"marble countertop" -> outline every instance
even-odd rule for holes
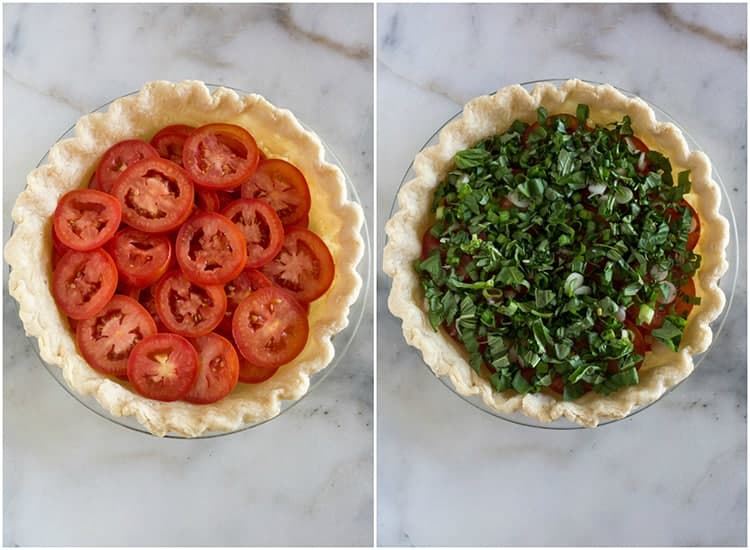
[[[371,545],[373,529],[372,330],[362,329],[345,359],[313,393],[284,415],[256,429],[223,438],[193,441],[159,439],[126,430],[91,413],[62,390],[35,357],[7,291],[7,278],[4,282],[4,546],[172,546]],[[340,159],[358,191],[368,220],[372,224],[372,101],[372,7],[368,5],[295,6],[239,5],[13,5],[4,5],[4,242],[8,236],[11,222],[9,212],[30,171],[60,135],[82,115],[152,79],[197,79],[261,93],[276,105],[288,108],[318,133]],[[371,293],[362,326],[372,326]]]
[[[537,546],[746,545],[746,262],[742,253],[734,305],[722,334],[698,370],[657,405],[624,421],[593,430],[551,431],[517,426],[495,418],[467,404],[437,381],[414,350],[404,343],[399,324],[387,311],[388,277],[378,273],[378,542],[382,545]],[[383,228],[398,186],[413,157],[434,131],[469,99],[511,83],[572,76],[611,83],[640,94],[680,120],[714,162],[726,186],[736,217],[742,251],[746,238],[746,7],[742,5],[487,5],[386,5],[378,9],[378,240],[384,241]]]

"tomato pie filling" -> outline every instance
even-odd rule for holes
[[[632,132],[629,116],[605,126],[592,125],[587,105],[579,105],[576,113],[548,113],[541,107],[533,124],[516,120],[505,133],[488,138],[454,156],[454,166],[440,183],[433,198],[433,222],[423,235],[421,257],[416,263],[432,327],[442,329],[465,347],[472,369],[489,380],[495,392],[513,391],[523,394],[549,390],[569,401],[591,391],[605,395],[639,382],[639,371],[647,353],[656,345],[678,351],[691,308],[700,302],[693,279],[700,265],[700,219],[685,197],[691,192],[690,172],[673,173],[671,161],[658,151],[651,150]],[[285,280],[281,270],[294,265],[288,258],[302,247],[291,245],[289,233],[279,256],[262,269],[267,275]]]
[[[197,128],[184,125],[171,125],[157,132],[150,143],[135,139],[119,142],[105,152],[87,189],[72,190],[61,198],[53,220],[53,294],[58,307],[71,321],[80,353],[95,371],[129,381],[138,394],[161,401],[182,400],[197,404],[214,403],[230,394],[237,383],[258,384],[268,379],[302,352],[308,340],[308,304],[328,291],[334,274],[333,258],[322,239],[306,228],[311,200],[305,176],[288,162],[265,157],[246,129],[230,124],[210,124]],[[287,173],[277,193],[255,192],[255,173],[264,183],[271,169]],[[305,246],[304,260],[296,267],[286,264]]]

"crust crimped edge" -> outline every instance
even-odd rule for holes
[[[711,163],[704,153],[690,150],[680,130],[673,124],[657,121],[654,112],[643,100],[626,96],[610,85],[594,85],[577,80],[568,80],[558,88],[550,83],[538,83],[529,94],[520,84],[502,88],[496,94],[475,98],[465,106],[461,115],[446,125],[439,134],[439,143],[420,152],[414,160],[415,177],[404,184],[398,195],[398,210],[386,224],[387,243],[383,253],[383,269],[393,279],[388,301],[390,311],[402,321],[402,329],[407,342],[421,351],[424,361],[438,377],[447,376],[459,394],[466,396],[479,395],[488,407],[505,414],[520,412],[539,421],[549,422],[563,417],[582,426],[593,427],[603,421],[625,417],[635,408],[651,403],[688,376],[694,368],[692,356],[704,352],[712,341],[711,324],[725,307],[725,295],[717,284],[728,268],[725,250],[729,239],[729,223],[719,212],[721,197],[719,185],[711,179]],[[470,369],[465,350],[442,330],[435,332],[430,325],[421,284],[412,264],[421,254],[421,237],[432,221],[431,197],[438,184],[452,166],[455,153],[473,146],[485,138],[505,132],[514,120],[535,121],[537,107],[543,106],[551,113],[575,113],[579,102],[590,106],[590,119],[599,124],[611,123],[629,114],[634,133],[650,147],[668,156],[676,172],[687,169],[691,170],[692,188],[686,198],[697,211],[701,221],[701,237],[695,251],[702,256],[702,264],[696,276],[696,292],[702,299],[690,315],[679,350],[674,352],[659,344],[648,354],[640,371],[640,384],[623,388],[607,397],[590,392],[575,400],[566,402],[552,392],[520,395],[513,391],[495,392],[488,381]]]
[[[155,436],[170,433],[191,437],[211,432],[228,432],[275,417],[281,410],[281,400],[297,400],[309,390],[310,376],[326,367],[335,355],[331,339],[348,325],[348,314],[363,285],[356,268],[365,251],[360,231],[365,218],[359,205],[347,199],[345,176],[336,166],[325,161],[325,151],[319,137],[303,128],[291,112],[274,106],[258,94],[240,96],[232,90],[220,87],[211,92],[202,81],[169,82],[159,81],[146,83],[138,93],[113,101],[105,113],[93,113],[80,118],[75,127],[75,137],[58,142],[49,151],[47,163],[29,173],[26,188],[18,197],[11,214],[16,227],[4,251],[10,267],[9,292],[19,303],[20,316],[27,334],[38,339],[41,359],[62,369],[67,384],[81,395],[93,395],[102,407],[114,416],[132,416]],[[270,157],[287,159],[304,173],[310,187],[312,199],[310,226],[326,243],[335,259],[336,273],[330,290],[310,305],[308,342],[302,353],[263,384],[239,384],[229,396],[211,405],[196,405],[185,402],[158,402],[137,395],[129,384],[103,375],[88,366],[77,350],[74,336],[51,295],[51,218],[60,196],[71,189],[86,186],[103,152],[118,141],[131,138],[150,139],[160,128],[172,124],[202,125],[212,122],[226,122],[243,126],[252,133],[260,149]]]

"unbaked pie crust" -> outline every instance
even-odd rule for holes
[[[148,83],[136,94],[115,100],[104,113],[87,114],[75,125],[75,137],[56,143],[49,152],[47,163],[28,174],[26,189],[19,195],[11,214],[16,227],[4,251],[10,267],[9,292],[19,303],[20,316],[27,334],[38,339],[40,355],[45,362],[61,368],[66,381],[79,395],[93,395],[105,410],[116,416],[133,416],[151,433],[161,436],[170,433],[192,437],[211,432],[229,432],[279,415],[282,400],[297,400],[308,391],[311,376],[327,366],[334,357],[333,336],[347,327],[349,310],[360,292],[361,279],[355,269],[365,251],[360,232],[364,217],[360,206],[347,199],[345,177],[337,167],[325,161],[324,146],[315,134],[304,129],[290,111],[277,108],[257,94],[242,96],[224,87],[211,91],[199,80],[174,83],[159,81]],[[162,127],[173,124],[201,125],[213,122],[233,123],[248,129],[266,156],[286,159],[305,173],[311,192],[310,228],[325,241],[334,258],[336,270],[331,288],[310,306],[308,343],[301,354],[267,381],[257,384],[239,384],[229,396],[211,405],[154,401],[137,395],[127,383],[103,375],[89,367],[76,348],[75,339],[65,316],[60,313],[51,294],[51,218],[60,196],[72,189],[86,186],[103,152],[118,141],[131,138],[149,139]]]
[[[592,427],[603,421],[625,417],[635,408],[653,402],[692,372],[694,355],[704,352],[712,341],[711,322],[717,318],[725,305],[725,297],[718,284],[728,267],[725,250],[729,240],[729,223],[719,212],[721,196],[719,186],[712,180],[710,161],[704,153],[690,150],[681,132],[673,124],[657,121],[653,110],[641,99],[628,97],[609,85],[595,85],[571,79],[558,87],[548,83],[537,84],[530,93],[519,85],[502,88],[495,94],[476,98],[465,106],[461,115],[446,125],[439,134],[439,143],[420,152],[414,160],[415,177],[403,185],[398,195],[398,210],[386,225],[387,242],[383,254],[383,270],[393,278],[388,304],[391,312],[402,320],[402,329],[407,342],[421,351],[425,362],[438,377],[447,376],[459,394],[466,396],[479,395],[488,407],[505,414],[520,412],[543,423],[563,418],[583,426]],[[421,251],[421,237],[434,220],[431,207],[434,190],[452,166],[455,152],[472,147],[485,138],[504,133],[514,120],[535,121],[538,107],[544,106],[550,114],[576,112],[577,104],[589,104],[591,121],[601,125],[618,121],[625,115],[630,116],[634,133],[650,148],[661,152],[670,159],[675,173],[687,169],[691,170],[692,190],[686,198],[697,211],[701,221],[701,236],[695,251],[702,256],[702,264],[695,278],[697,295],[701,296],[701,304],[694,307],[687,323],[679,350],[675,352],[658,343],[640,368],[640,384],[623,388],[607,397],[591,392],[575,400],[566,402],[552,392],[521,395],[513,391],[495,392],[488,381],[470,369],[465,350],[442,330],[436,332],[431,328],[420,280],[413,266]]]

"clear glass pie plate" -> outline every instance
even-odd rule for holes
[[[721,188],[721,203],[720,212],[729,221],[730,229],[729,243],[726,250],[729,268],[720,281],[720,286],[726,297],[726,305],[720,315],[711,325],[713,333],[712,343],[706,352],[693,357],[696,369],[700,366],[715,348],[715,343],[720,337],[733,303],[739,268],[739,249],[738,232],[734,212],[725,186],[715,166],[712,163],[712,176]],[[486,405],[480,396],[466,396],[459,394],[447,377],[436,377],[451,391],[465,401],[489,414],[512,423],[530,427],[559,430],[584,429],[581,426],[562,418],[548,423],[531,418],[519,412],[511,414],[502,413]],[[641,97],[654,110],[657,120],[671,123],[678,127],[683,134],[691,150],[703,150],[680,123],[659,107]],[[618,422],[648,408],[665,397],[677,388],[680,384],[670,387],[657,401],[635,408],[627,417],[601,422],[600,426]],[[441,130],[449,123],[461,115],[461,110],[441,125],[419,151],[438,143]],[[545,82],[558,86],[570,79],[544,79],[522,83],[521,86],[530,91],[536,84]],[[413,162],[408,168],[401,181],[396,197],[404,184],[415,177]],[[627,97],[640,97],[624,89],[616,88]],[[395,196],[390,210],[389,219],[394,214],[397,203]],[[603,84],[598,82],[585,81],[595,85]],[[425,362],[425,367],[432,371]]]
[[[286,400],[281,402],[281,409],[279,414],[269,419],[254,423],[244,425],[237,429],[229,432],[208,432],[191,439],[211,438],[241,432],[265,423],[278,417],[313,392],[334,369],[343,362],[348,350],[355,338],[361,325],[369,298],[371,282],[371,244],[367,221],[365,216],[360,233],[365,245],[363,255],[357,267],[357,271],[362,280],[362,286],[356,300],[352,305],[349,312],[349,322],[346,328],[334,336],[332,340],[336,352],[330,364],[310,377],[310,383],[307,393],[297,400],[292,401]],[[54,365],[49,365],[40,358],[37,338],[31,337],[32,346],[39,360],[54,379],[74,398],[92,412],[120,426],[149,435],[153,435],[132,416],[116,416],[111,414],[102,407],[93,396],[85,396],[71,389],[64,378],[62,369]],[[349,200],[362,206],[358,190],[349,177],[340,161],[329,147],[321,140],[325,151],[326,161],[338,167],[344,175]],[[212,92],[219,87],[231,89],[241,96],[248,95],[249,92],[223,85],[205,84]],[[59,137],[58,142],[75,136],[75,124]],[[105,112],[113,102],[121,98],[115,98],[92,112]],[[164,438],[188,439],[188,437],[173,433],[167,433]],[[37,164],[38,168],[47,161],[48,153]],[[120,97],[125,97],[139,93],[135,91]],[[309,131],[314,131],[303,123],[303,127]],[[17,311],[18,303],[12,299]],[[11,235],[16,228],[13,224]]]

